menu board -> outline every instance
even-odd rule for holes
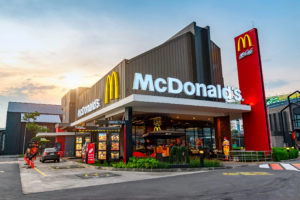
[[[81,136],[77,136],[76,139],[76,157],[82,157],[82,147],[83,137]]]
[[[119,142],[112,142],[111,149],[112,150],[119,150]]]
[[[119,133],[112,133],[111,136],[111,158],[112,160],[116,160],[119,159]]]
[[[82,150],[82,144],[76,144],[76,150]]]
[[[76,137],[76,143],[82,143],[82,137]]]
[[[112,151],[111,154],[111,159],[119,159],[119,151]]]
[[[98,159],[101,160],[106,160],[106,151],[99,151],[98,155]]]
[[[117,133],[112,133],[111,136],[111,141],[119,141],[119,134]]]
[[[98,146],[98,150],[106,150],[106,142],[99,142]]]
[[[76,151],[76,157],[81,157],[81,151]]]
[[[107,138],[107,134],[105,133],[99,133],[98,138],[99,141],[106,141]]]
[[[106,160],[106,145],[107,133],[99,133],[98,136],[98,142],[99,140],[98,147],[98,159],[101,160]]]

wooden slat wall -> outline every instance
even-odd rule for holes
[[[224,87],[224,83],[222,71],[221,53],[221,51],[219,47],[213,42],[211,40],[212,56],[213,73],[214,79],[214,85],[216,85],[218,84],[222,86],[222,88]],[[225,101],[224,99],[216,99],[216,101],[222,102],[226,102]]]
[[[167,81],[167,77],[177,78],[184,83],[188,81],[195,83],[193,73],[195,71],[192,62],[192,49],[191,44],[192,36],[189,32],[177,38],[167,42],[147,52],[129,60],[129,63],[127,64],[125,69],[126,77],[125,83],[126,87],[126,96],[133,94],[153,95],[169,97],[175,97],[175,94],[162,93],[158,93],[147,91],[138,90],[136,91],[133,90],[133,82],[135,73],[142,73],[144,77],[146,73],[147,74],[151,74],[154,80],[157,78],[163,78]],[[176,95],[176,97],[185,98],[194,98],[194,96],[189,96],[183,93]]]

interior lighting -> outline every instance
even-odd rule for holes
[[[195,117],[192,118],[195,119]]]
[[[179,118],[178,115],[177,118]]]

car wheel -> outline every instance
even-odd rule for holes
[[[42,163],[44,163],[44,160],[42,160]]]
[[[56,160],[59,162],[60,162],[60,159]]]

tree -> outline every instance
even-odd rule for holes
[[[39,143],[40,145],[48,143],[50,141],[41,141],[41,137],[36,137],[36,134],[40,132],[48,132],[49,130],[48,128],[41,126],[37,125],[36,122],[36,118],[41,115],[40,114],[40,113],[36,111],[32,113],[25,113],[22,119],[25,121],[26,121],[26,125],[24,137],[24,141],[23,150],[25,146],[26,129],[31,130],[33,130],[35,135],[32,139],[32,140],[36,140],[40,142]]]

